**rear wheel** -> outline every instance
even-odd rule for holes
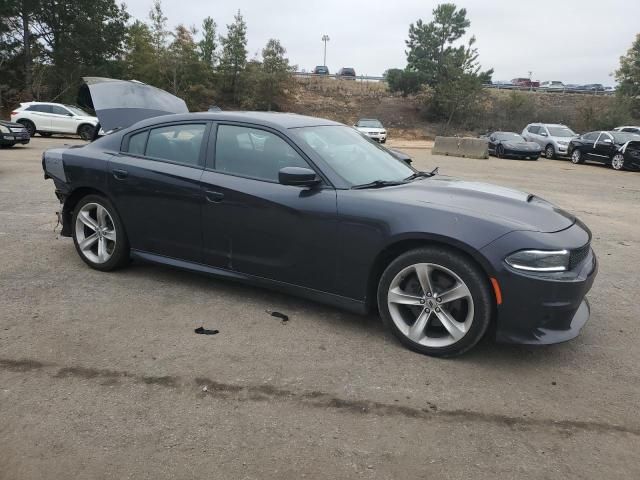
[[[124,265],[129,260],[129,247],[127,237],[122,223],[115,209],[107,199],[98,195],[89,195],[80,200],[74,211],[73,220],[73,238],[76,249],[83,261],[93,268],[102,271],[109,271]]]
[[[36,128],[34,123],[28,120],[20,120],[16,123],[19,123],[23,125],[27,130],[31,138],[34,136],[36,132]]]
[[[385,270],[380,280],[378,290],[378,307],[384,323],[403,344],[414,351],[433,356],[451,356],[461,354],[474,346],[484,336],[490,321],[493,302],[487,279],[478,267],[465,257],[453,251],[439,247],[426,247],[407,252],[394,260]]]
[[[575,149],[574,149],[571,155],[571,162],[575,164],[580,164],[584,162],[583,156],[581,151],[577,148]]]
[[[618,170],[623,170],[624,168],[624,155],[620,153],[618,153],[612,158],[611,165],[613,169]]]
[[[553,145],[550,144],[546,146],[545,150],[545,154],[546,158],[550,159],[554,159],[555,157],[555,149]]]

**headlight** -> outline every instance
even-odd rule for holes
[[[555,272],[566,271],[568,268],[570,254],[568,250],[547,251],[543,250],[521,250],[510,255],[505,259],[506,263],[515,269],[536,272]]]
[[[568,142],[564,141],[559,141],[557,142],[559,145],[566,146],[568,145]]]
[[[11,133],[11,130],[7,127],[3,125],[0,125],[0,132],[7,133]]]
[[[383,135],[386,135],[387,132],[383,130],[384,131],[379,132]]]

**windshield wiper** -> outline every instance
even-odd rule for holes
[[[427,172],[419,171],[411,175],[405,179],[405,181],[409,181],[420,178],[429,178],[439,173],[438,172],[439,167],[436,167],[435,169],[430,172]]]
[[[392,186],[399,185],[405,183],[404,181],[392,181],[380,180],[376,180],[369,183],[358,185],[352,186],[351,189],[360,189],[379,188],[388,186]]]

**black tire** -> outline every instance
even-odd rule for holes
[[[382,139],[381,142],[383,144],[387,143],[386,142],[386,139]]]
[[[36,128],[34,123],[28,120],[18,120],[17,124],[18,123],[22,124],[27,130],[29,134],[30,138],[34,136],[36,132]]]
[[[496,156],[499,158],[503,158],[504,156],[504,146],[500,144],[500,145],[497,146],[495,152],[496,150]]]
[[[573,164],[580,164],[584,163],[584,158],[582,153],[580,149],[579,148],[575,148],[572,152],[570,157]]]
[[[71,225],[74,244],[79,255],[84,262],[92,268],[102,271],[110,271],[121,267],[125,265],[129,262],[130,254],[129,244],[125,230],[121,220],[116,210],[108,199],[100,195],[91,194],[84,197],[75,206]],[[114,249],[109,260],[103,263],[98,263],[91,260],[82,252],[78,243],[76,225],[78,214],[84,206],[91,203],[97,204],[106,209],[113,222],[113,226],[116,233],[116,240]]]
[[[78,134],[83,140],[90,141],[92,140],[94,136],[94,132],[95,128],[92,125],[86,124],[82,125],[78,128]]]
[[[550,144],[545,147],[545,157],[549,159],[554,159],[556,158],[555,149],[553,145],[551,144]]]
[[[379,281],[377,297],[379,311],[383,322],[399,340],[404,345],[414,351],[431,356],[442,357],[447,357],[459,355],[467,351],[477,344],[485,334],[489,326],[494,308],[494,300],[488,279],[478,266],[465,256],[447,248],[436,246],[429,246],[405,252],[390,263],[383,273]],[[441,347],[432,347],[423,345],[412,340],[401,331],[393,320],[388,304],[388,296],[391,283],[396,276],[406,268],[421,263],[432,263],[446,268],[455,273],[466,284],[473,300],[473,319],[469,329],[460,340],[450,345]]]
[[[51,132],[38,132],[40,136],[41,136],[45,138],[49,138],[53,135],[52,134]]]

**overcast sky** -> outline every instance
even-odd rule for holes
[[[510,80],[515,77],[526,77],[531,70],[535,80],[562,80],[566,83],[592,83],[615,84],[612,75],[618,65],[619,57],[627,51],[640,29],[640,0],[540,0],[533,2],[518,0],[466,0],[453,3],[467,10],[471,25],[469,32],[476,36],[482,68],[495,68],[494,80]],[[328,33],[327,63],[332,73],[344,66],[353,66],[358,74],[379,75],[388,68],[406,66],[405,45],[409,24],[421,18],[426,22],[431,21],[431,12],[438,2],[422,0],[240,0],[163,0],[163,8],[171,28],[180,23],[199,27],[204,17],[211,15],[219,25],[219,33],[224,34],[236,11],[240,8],[248,26],[248,45],[250,58],[261,50],[269,38],[278,38],[287,50],[290,61],[306,71],[322,63],[323,47],[321,36]],[[152,0],[127,0],[128,11],[137,18],[147,20]]]

